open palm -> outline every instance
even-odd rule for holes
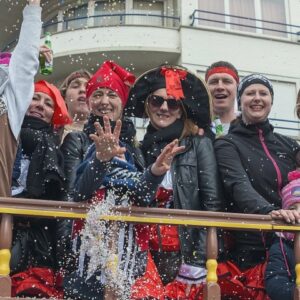
[[[102,162],[106,162],[110,160],[116,156],[121,156],[125,153],[126,149],[124,147],[120,147],[119,142],[119,138],[122,124],[121,120],[118,120],[114,129],[112,133],[110,122],[108,117],[104,116],[103,118],[104,124],[104,128],[97,122],[94,124],[96,129],[97,134],[91,134],[90,137],[94,142],[96,147],[96,158]]]
[[[161,153],[157,158],[153,165],[152,164],[151,170],[154,175],[159,176],[164,175],[170,168],[173,160],[176,155],[184,150],[185,146],[178,146],[179,142],[176,138],[175,140],[165,146]]]

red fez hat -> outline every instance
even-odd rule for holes
[[[51,123],[54,125],[64,125],[71,124],[72,120],[69,115],[67,109],[66,105],[58,89],[53,85],[47,82],[47,81],[42,80],[35,83],[35,87],[34,91],[37,92],[41,92],[46,94],[51,97],[55,104],[54,112]]]
[[[113,61],[105,61],[89,81],[87,85],[87,98],[90,98],[94,91],[100,88],[107,88],[112,90],[117,93],[120,98],[122,102],[123,107],[125,106],[128,98],[130,87],[134,84],[135,80],[135,76],[129,72],[124,69]]]

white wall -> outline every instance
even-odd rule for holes
[[[293,25],[297,25],[300,26],[300,1],[298,0],[289,0],[289,7],[290,21],[286,23],[289,23]],[[300,31],[300,28],[297,30]]]
[[[198,8],[198,0],[180,0],[179,4],[181,13],[181,26],[179,30],[174,29],[136,25],[91,28],[60,33],[53,35],[53,46],[55,55],[59,60],[68,62],[65,58],[71,55],[82,54],[85,64],[85,53],[90,60],[93,54],[96,58],[102,54],[106,55],[114,51],[120,55],[120,64],[131,62],[140,68],[135,70],[137,74],[146,70],[148,66],[147,62],[151,60],[158,64],[169,60],[171,54],[174,62],[181,63],[193,71],[203,72],[212,63],[219,60],[226,60],[234,64],[238,69],[241,76],[256,72],[265,74],[273,81],[275,90],[275,101],[271,116],[284,119],[296,120],[294,113],[294,108],[297,91],[300,87],[300,44],[289,38],[279,38],[228,30],[220,30],[209,27],[190,27],[191,20],[190,16],[194,10]],[[287,0],[290,19],[288,23],[300,25],[300,0]]]
[[[247,35],[229,32],[213,30],[207,30],[200,28],[182,27],[180,32],[182,48],[182,62],[186,64],[205,66],[209,65],[213,62],[220,60],[227,60],[231,62],[242,72],[260,72],[271,75],[282,77],[287,77],[296,80],[300,80],[300,43],[296,43],[288,41],[283,41],[275,38],[271,39],[262,38],[255,35]]]
[[[113,26],[107,27],[90,28],[81,30],[77,30],[58,33],[53,35],[53,50],[57,57],[72,54],[98,51],[127,50],[149,50],[169,52],[180,52],[179,44],[180,46],[178,31],[173,29],[143,26]]]
[[[211,63],[221,60],[229,61],[237,67],[241,76],[251,73],[262,73],[271,79],[274,85],[275,94],[274,105],[270,117],[293,120],[298,121],[294,113],[297,91],[300,87],[300,43],[277,39],[269,39],[255,36],[215,30],[205,30],[201,28],[182,27],[180,33],[181,37],[182,51],[181,60],[182,64],[194,71],[202,72],[202,74]],[[279,122],[275,125],[283,127],[298,127],[298,124]],[[290,135],[298,135],[298,131],[276,130],[282,133]]]
[[[272,109],[270,114],[270,118],[283,119],[298,121],[298,118],[296,117],[295,110],[296,99],[295,95],[297,91],[296,86],[294,83],[283,82],[279,81],[273,81],[274,93],[274,100]],[[279,128],[275,128],[275,131],[288,135],[300,138],[300,130],[299,132],[300,127],[298,123],[292,123],[281,121],[275,120],[277,121],[271,120],[271,123],[276,127],[285,127],[292,128],[298,130],[287,130]]]

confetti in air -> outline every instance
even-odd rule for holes
[[[133,266],[127,262],[132,261],[132,252],[125,254],[130,248],[134,248],[133,244],[128,243],[128,239],[132,241],[132,225],[127,225],[121,222],[109,222],[101,220],[101,216],[116,215],[117,213],[113,211],[113,207],[115,207],[116,197],[113,192],[108,192],[105,199],[91,208],[87,215],[85,226],[81,233],[81,243],[79,263],[79,271],[82,275],[85,262],[88,257],[87,279],[91,277],[95,272],[101,271],[101,275],[97,279],[101,281],[105,287],[113,291],[119,300],[126,300],[130,299],[130,287],[133,281],[132,274],[132,270]]]

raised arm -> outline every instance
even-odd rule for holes
[[[111,130],[108,118],[104,117],[104,129],[99,124],[95,124],[97,134],[89,135],[94,142],[94,146],[87,155],[91,154],[89,158],[85,161],[79,169],[80,175],[76,184],[75,201],[84,201],[89,200],[92,196],[103,184],[118,189],[123,185],[126,189],[134,203],[140,205],[145,206],[149,205],[154,197],[158,186],[161,182],[165,174],[169,169],[174,157],[178,152],[182,151],[184,147],[178,147],[178,141],[176,140],[166,146],[154,164],[143,173],[137,171],[135,167],[126,161],[124,155],[126,148],[119,146],[119,136],[121,128],[121,121],[118,121],[113,132]],[[111,178],[111,182],[106,182],[106,177]]]
[[[17,45],[13,52],[9,66],[9,83],[8,87],[5,91],[6,105],[7,103],[9,120],[13,134],[17,139],[25,113],[32,99],[34,84],[34,77],[37,72],[39,64],[38,57],[42,22],[41,21],[41,13],[40,0],[28,0],[29,5],[26,6],[23,11],[23,20]]]
[[[35,5],[39,6],[40,4],[40,0],[28,0],[28,4],[31,5]]]

